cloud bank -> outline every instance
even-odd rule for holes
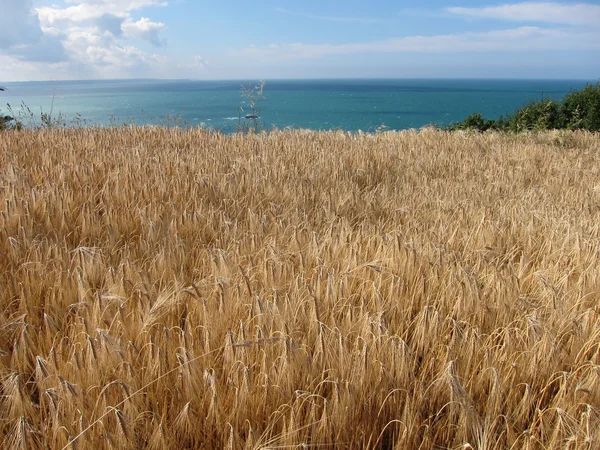
[[[143,73],[145,68],[150,68],[160,62],[161,57],[143,50],[137,44],[145,42],[155,47],[164,47],[167,43],[161,36],[167,25],[161,22],[155,22],[146,17],[135,16],[142,8],[167,6],[167,2],[155,0],[66,0],[67,6],[49,6],[34,8],[31,0],[0,0],[0,49],[5,54],[0,56],[0,63],[7,71],[34,72],[35,63],[46,63],[45,72],[61,78],[71,78],[75,74],[84,77],[126,77],[133,73]]]
[[[600,5],[585,3],[573,4],[546,2],[523,2],[514,4],[504,4],[499,6],[475,8],[455,7],[445,8],[449,13],[468,18],[493,19],[508,21],[531,22],[536,22],[558,24],[592,26],[600,26]]]
[[[229,52],[233,56],[247,56],[256,58],[269,59],[321,58],[334,55],[365,53],[441,53],[526,51],[531,50],[567,50],[575,48],[582,50],[600,50],[600,30],[582,30],[570,31],[526,26],[517,28],[477,33],[467,33],[425,36],[411,36],[372,42],[334,45],[330,44],[309,44],[297,43],[273,44],[261,47],[253,46]]]
[[[0,0],[0,38],[0,50],[18,60],[56,63],[67,60],[67,56],[59,33],[44,33],[38,16],[32,8],[32,0]]]
[[[283,8],[276,8],[275,11],[284,14],[322,21],[344,23],[352,23],[371,24],[379,22],[381,20],[375,18],[355,17],[333,16],[326,16],[310,14],[293,11]]]

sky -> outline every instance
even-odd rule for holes
[[[382,0],[305,0],[296,2],[276,0],[0,0],[0,81],[139,78],[195,79],[412,78],[541,78],[600,79],[600,1],[516,2],[458,0],[418,2]]]

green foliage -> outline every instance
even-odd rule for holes
[[[8,116],[0,115],[0,131],[8,129],[9,125],[12,120],[12,117]]]
[[[0,110],[0,131],[16,130],[20,130],[24,127],[21,121],[17,120],[11,115],[4,115]]]
[[[4,131],[13,129],[16,127],[21,128],[21,124],[19,122],[15,121],[13,117],[10,115],[6,115],[1,112],[3,111],[0,111],[0,131]],[[4,88],[0,88],[0,92],[4,91]],[[10,109],[10,105],[8,105],[9,107],[9,111]]]
[[[496,130],[518,132],[533,130],[568,129],[581,129],[591,131],[600,131],[600,81],[594,85],[588,85],[582,90],[569,93],[563,101],[545,99],[535,102],[531,102],[516,111],[513,115],[506,118],[502,117],[496,120],[487,120],[479,113],[470,115],[461,122],[451,124],[444,128],[448,131],[461,130],[473,130],[483,132],[489,130]]]
[[[559,118],[560,104],[550,99],[545,99],[537,102],[531,102],[525,106],[517,110],[509,119],[509,129],[516,132],[531,130],[540,130],[557,129],[561,128]]]
[[[464,121],[454,125],[452,130],[471,130],[486,131],[490,129],[495,125],[495,121],[491,120],[487,120],[483,117],[481,113],[476,113],[468,116]]]
[[[573,92],[567,95],[562,104],[561,113],[562,128],[571,129],[584,129],[590,131],[600,131],[600,81],[594,85],[588,85],[583,90]]]

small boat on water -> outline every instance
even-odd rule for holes
[[[246,117],[244,118],[249,119],[258,119],[259,117],[255,114],[248,114],[244,116]]]

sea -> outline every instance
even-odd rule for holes
[[[444,126],[464,119],[467,115],[478,112],[491,119],[510,114],[527,103],[547,98],[560,99],[571,92],[597,80],[419,79],[317,79],[311,80],[264,80],[263,97],[256,99],[255,105],[259,127],[266,129],[298,128],[320,130],[336,129],[371,132],[384,129],[401,130],[433,125]],[[250,120],[243,117],[252,112],[242,92],[258,85],[259,80],[212,81],[136,79],[132,80],[22,82],[0,83],[7,90],[0,93],[0,113],[7,114],[9,109],[28,126],[39,125],[42,112],[57,123],[72,126],[120,126],[124,124],[204,127],[227,133],[234,132]]]

